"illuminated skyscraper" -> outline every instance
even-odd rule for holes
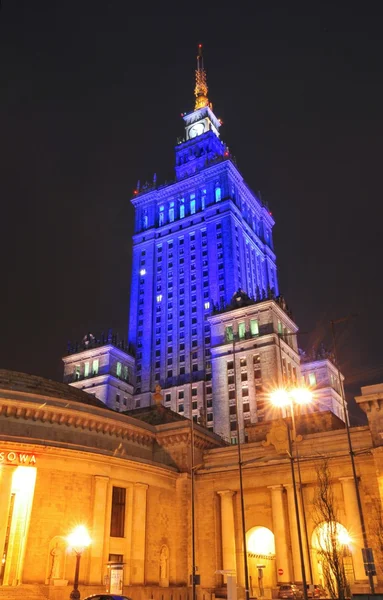
[[[274,417],[268,401],[269,392],[277,386],[292,386],[305,381],[315,389],[320,388],[312,405],[301,411],[330,410],[344,420],[338,371],[327,355],[305,358],[302,370],[297,338],[298,329],[278,288],[277,270],[272,238],[273,218],[269,210],[246,184],[228,148],[219,138],[220,121],[215,115],[209,100],[201,46],[198,48],[194,111],[183,116],[186,137],[175,146],[175,182],[158,187],[155,176],[152,184],[138,185],[132,200],[135,210],[135,224],[128,346],[107,343],[102,336],[85,347],[74,346],[65,360],[64,380],[74,386],[90,391],[112,408],[122,410],[149,406],[157,384],[162,387],[165,406],[188,417],[200,418],[202,423],[226,439],[234,442],[245,437],[245,427]]]
[[[272,239],[273,216],[245,182],[226,144],[221,141],[219,131],[221,123],[214,113],[209,101],[201,46],[198,48],[194,111],[184,115],[185,137],[175,148],[175,182],[161,186],[153,185],[138,186],[132,201],[135,208],[135,232],[133,240],[133,260],[129,333],[129,341],[136,349],[136,391],[137,405],[150,404],[150,393],[158,382],[164,390],[165,404],[178,411],[189,415],[190,390],[187,384],[192,383],[192,393],[196,398],[193,404],[197,409],[197,400],[205,396],[204,383],[210,388],[211,374],[210,348],[211,344],[210,326],[206,319],[213,309],[222,308],[229,304],[236,290],[241,289],[254,299],[266,298],[271,291],[278,296],[277,268]]]

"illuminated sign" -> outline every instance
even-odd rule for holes
[[[0,451],[0,464],[24,465],[34,465],[36,462],[36,457],[34,454],[14,451]]]

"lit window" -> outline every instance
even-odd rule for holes
[[[89,362],[85,362],[84,367],[84,377],[88,377],[89,375],[89,366],[90,368]]]
[[[210,307],[210,303],[209,301],[204,303],[204,307],[207,311]]]
[[[92,373],[93,375],[97,375],[98,374],[99,366],[99,361],[98,359],[94,359],[93,361],[92,368]]]
[[[169,205],[169,222],[173,222],[174,220],[174,203],[172,200]]]
[[[202,189],[201,196],[201,207],[203,211],[205,209],[206,201],[206,189]]]
[[[121,377],[122,370],[122,366],[121,362],[117,362],[116,369],[116,371],[117,377]]]
[[[184,199],[180,199],[179,210],[179,214],[181,219],[185,217],[185,208]]]
[[[227,326],[225,329],[225,335],[226,341],[233,341],[233,327],[231,326]]]
[[[140,276],[142,276],[146,274],[146,269],[144,268],[140,270]]]
[[[216,185],[215,190],[215,202],[219,202],[221,199],[221,189],[219,185]]]
[[[240,339],[244,338],[245,336],[245,324],[244,322],[240,322],[238,326],[238,334]]]
[[[251,335],[254,336],[258,335],[259,333],[259,325],[258,320],[254,319],[251,319],[250,322],[250,327]]]
[[[159,226],[162,226],[164,223],[164,207],[162,204],[159,208]]]
[[[191,194],[190,197],[190,214],[195,214],[196,210],[196,207],[195,194]]]
[[[162,294],[158,294],[160,295],[157,295],[157,301],[158,303],[162,301]]]
[[[282,324],[280,320],[278,320],[278,333],[281,334],[283,333],[283,329]]]
[[[75,379],[77,382],[80,378],[80,369],[81,371],[80,365],[76,365],[75,370]]]
[[[315,373],[309,373],[308,377],[309,385],[311,386],[315,386],[317,382]]]

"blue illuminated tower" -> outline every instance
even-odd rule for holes
[[[135,231],[134,235],[129,332],[129,342],[136,350],[136,381],[135,402],[137,407],[151,404],[151,394],[158,383],[163,388],[165,405],[188,417],[203,407],[209,423],[213,421],[212,404],[211,331],[207,318],[212,312],[229,304],[239,288],[255,301],[278,293],[276,258],[273,250],[272,231],[274,221],[270,212],[245,182],[228,148],[219,138],[220,121],[215,115],[209,100],[201,46],[198,48],[194,111],[183,116],[186,137],[175,148],[175,182],[161,186],[156,183],[138,187],[132,200],[135,210]]]

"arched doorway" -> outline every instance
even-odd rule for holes
[[[346,528],[340,522],[324,522],[318,525],[314,530],[312,536],[312,562],[314,579],[315,583],[321,584],[324,588],[328,588],[328,581],[329,577],[335,585],[335,579],[332,565],[334,560],[340,566],[336,567],[341,571],[343,569],[345,580],[345,585],[348,589],[355,580],[352,553],[352,540]]]
[[[250,529],[246,535],[248,563],[250,590],[250,594],[255,597],[265,595],[264,590],[271,589],[276,586],[275,559],[275,544],[274,535],[271,530],[265,527],[258,526]]]

